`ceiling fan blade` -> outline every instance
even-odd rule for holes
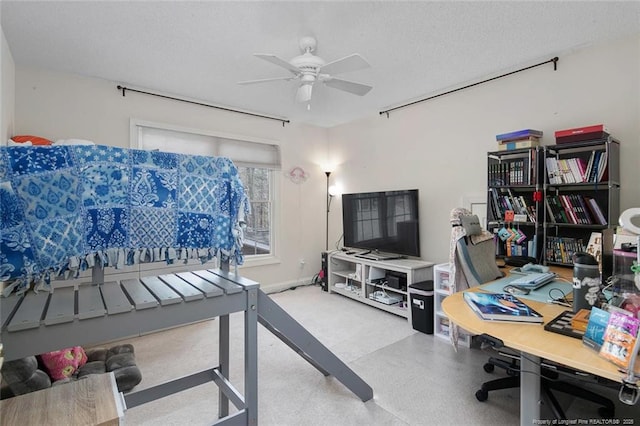
[[[372,86],[362,84],[340,79],[334,78],[324,80],[324,84],[330,87],[345,91],[356,95],[363,96],[367,94],[372,88]]]
[[[311,84],[301,84],[296,93],[296,101],[302,103],[310,101],[312,92],[313,85]]]
[[[274,55],[270,54],[255,54],[254,56],[262,59],[284,68],[297,75],[302,71],[288,62]]]
[[[338,74],[362,69],[370,67],[370,64],[363,58],[358,54],[353,54],[343,58],[330,62],[326,64],[320,68],[320,72],[328,74]]]
[[[288,81],[292,80],[296,78],[295,76],[290,76],[292,77],[287,76],[289,77],[282,77],[270,78],[253,80],[243,81],[238,82],[237,84],[245,85],[249,84],[260,83],[276,81],[280,81],[284,80]]]

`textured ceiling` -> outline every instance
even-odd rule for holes
[[[578,2],[574,1],[530,2],[437,2],[431,1],[285,2],[207,1],[199,2],[101,1],[43,2],[2,0],[1,5],[2,27],[16,64],[34,66],[106,79],[132,87],[244,110],[287,118],[293,121],[328,127],[377,113],[381,110],[478,80],[485,77],[542,61],[576,48],[620,38],[640,32],[640,2]],[[253,53],[271,53],[288,60],[299,54],[298,39],[311,34],[319,40],[316,54],[328,62],[357,52],[371,64],[371,68],[343,74],[338,77],[374,86],[363,98],[323,86],[314,89],[310,110],[294,101],[296,82],[281,81],[258,85],[240,86],[237,81],[287,76],[286,70],[254,57]]]

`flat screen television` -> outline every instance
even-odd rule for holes
[[[405,256],[420,257],[419,225],[418,214],[418,189],[345,194],[342,195],[344,246],[349,248],[365,250],[357,255],[375,260],[382,260]]]

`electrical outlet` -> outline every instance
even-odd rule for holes
[[[299,261],[300,267],[304,267],[305,263],[304,257],[303,259],[302,257]]]

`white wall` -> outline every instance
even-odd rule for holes
[[[604,122],[621,142],[621,209],[640,205],[639,173],[640,163],[640,35],[611,44],[587,48],[560,56],[557,72],[547,65],[391,113],[390,119],[377,115],[327,130],[293,123],[284,127],[279,123],[129,93],[124,99],[116,89],[116,83],[18,66],[16,70],[15,132],[36,134],[53,139],[74,137],[90,139],[101,144],[129,146],[129,117],[281,141],[284,172],[297,164],[310,172],[311,178],[300,186],[283,179],[281,185],[282,205],[281,232],[277,250],[283,263],[243,269],[243,275],[273,287],[296,282],[300,276],[310,277],[319,270],[319,253],[325,248],[325,176],[320,167],[328,159],[338,167],[331,176],[332,183],[342,183],[345,192],[410,188],[420,189],[421,246],[423,259],[439,262],[447,261],[450,230],[448,218],[451,209],[462,204],[464,196],[484,196],[486,189],[486,152],[496,149],[495,134],[531,127],[544,131],[543,144],[554,144],[554,130]],[[335,199],[331,209],[329,247],[334,247],[342,232],[340,201]],[[301,273],[299,264],[300,257],[307,261]]]
[[[14,116],[15,92],[15,66],[13,58],[1,27],[0,25],[0,145],[5,145],[8,139],[12,134],[13,130]]]
[[[621,210],[640,205],[640,35],[610,44],[586,48],[569,54],[560,55],[557,72],[550,64],[399,110],[387,116],[375,116],[329,129],[330,156],[339,166],[331,178],[341,182],[346,192],[417,188],[420,192],[421,248],[423,259],[439,262],[447,262],[450,234],[449,213],[452,208],[462,205],[463,196],[486,195],[486,152],[496,150],[495,135],[525,128],[538,129],[544,131],[543,144],[554,144],[554,130],[604,123],[621,143]],[[331,212],[330,241],[339,239],[342,230],[340,209],[338,204]],[[425,79],[430,74],[425,70]]]
[[[244,267],[242,272],[245,277],[259,281],[263,287],[293,284],[305,279],[307,283],[320,270],[320,252],[324,250],[325,232],[325,191],[326,179],[320,165],[326,162],[327,130],[293,123],[285,126],[277,122],[129,92],[123,97],[115,82],[26,67],[16,66],[15,134],[35,134],[52,140],[71,138],[88,139],[100,144],[129,147],[129,133],[130,117],[184,127],[222,132],[235,135],[269,139],[281,145],[283,173],[295,166],[300,166],[311,175],[305,184],[297,185],[284,178],[280,179],[281,208],[279,217],[280,231],[276,249],[280,262],[256,267]],[[300,268],[300,258],[305,260],[304,268]]]

